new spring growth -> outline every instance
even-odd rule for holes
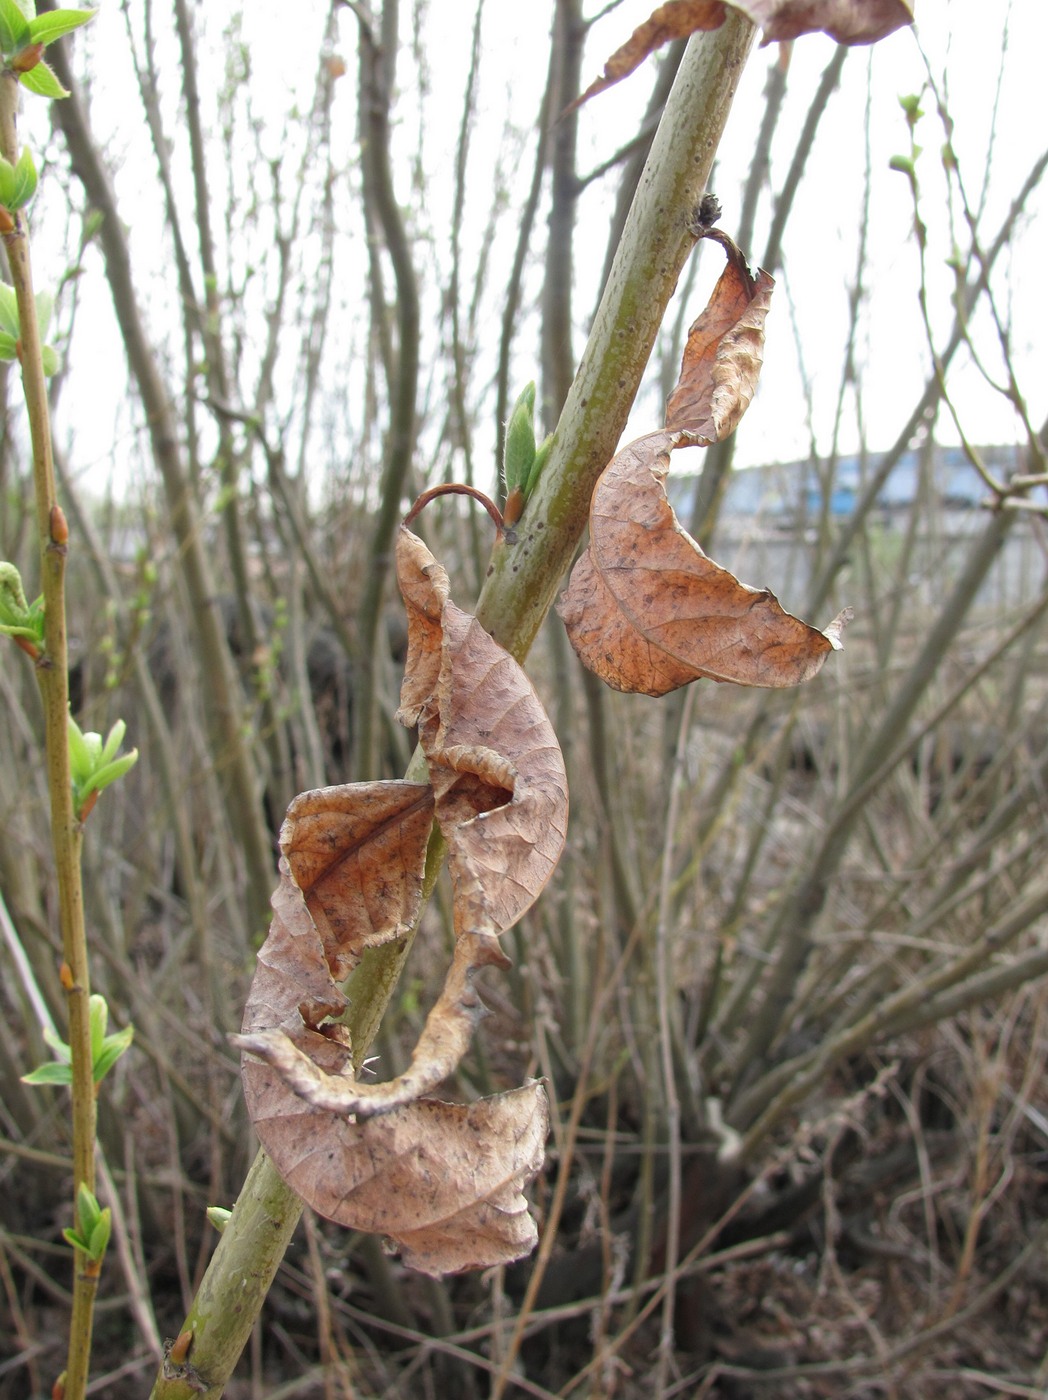
[[[138,750],[134,749],[122,756],[119,752],[126,730],[125,722],[119,719],[112,727],[104,743],[100,734],[89,732],[84,734],[70,715],[68,727],[68,735],[74,811],[77,820],[83,821],[91,811],[100,792],[125,774],[137,762]]]
[[[135,1029],[130,1025],[115,1033],[107,1035],[108,1007],[104,997],[93,993],[89,1000],[89,1014],[93,1080],[96,1086],[131,1045]],[[60,1038],[52,1027],[45,1026],[42,1032],[44,1040],[55,1055],[55,1060],[36,1068],[22,1077],[22,1082],[32,1085],[69,1085],[72,1081],[71,1063],[72,1055],[70,1046]]]
[[[504,445],[503,464],[507,497],[517,488],[523,492],[535,457],[536,447],[534,428],[534,410],[536,386],[533,380],[520,393],[508,420]]]
[[[15,165],[0,154],[0,232],[9,233],[15,229],[14,214],[28,204],[36,193],[38,180],[37,171],[28,147],[24,147]]]
[[[505,519],[507,526],[512,526],[519,517],[525,503],[533,491],[549,450],[551,439],[547,438],[540,446],[536,446],[534,419],[536,388],[533,380],[526,386],[517,399],[507,424],[503,456],[503,472],[506,490]]]
[[[12,286],[0,282],[0,360],[21,359],[21,328],[16,295]],[[39,336],[41,344],[41,356],[44,374],[48,376],[55,374],[61,365],[60,356],[53,346],[45,343],[53,308],[53,299],[50,293],[42,291],[35,294],[35,305]]]
[[[62,98],[69,95],[42,56],[47,45],[93,18],[95,10],[54,10],[35,16],[32,0],[0,0],[0,51],[5,71],[19,74],[19,82],[30,91],[50,99]]]
[[[18,568],[8,562],[0,560],[0,635],[9,636],[35,660],[42,654],[44,647],[44,603],[42,594],[31,604],[27,602]]]
[[[98,1200],[85,1184],[81,1182],[77,1197],[77,1229],[63,1229],[63,1236],[70,1245],[84,1253],[89,1261],[88,1272],[97,1273],[109,1241],[111,1230],[111,1210],[107,1207],[103,1209],[99,1206]]]

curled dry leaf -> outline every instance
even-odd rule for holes
[[[476,1023],[485,1011],[473,984],[474,973],[484,965],[508,966],[508,960],[492,935],[466,933],[456,940],[455,952],[441,996],[432,1008],[406,1071],[388,1083],[359,1082],[353,1077],[351,1064],[341,1064],[335,1073],[315,1058],[316,1045],[307,1040],[305,1049],[298,1046],[303,1036],[281,1030],[261,1030],[235,1038],[239,1049],[261,1056],[278,1071],[285,1085],[316,1107],[338,1115],[382,1113],[416,1100],[436,1087],[454,1071],[468,1047]]]
[[[347,1003],[337,983],[345,979],[365,950],[402,934],[412,925],[419,909],[427,844],[433,817],[433,797],[429,785],[403,782],[378,782],[335,787],[302,793],[292,801],[280,832],[281,876],[273,901],[274,917],[260,953],[244,1016],[244,1034],[282,1029],[299,1037],[342,1013]]]
[[[634,71],[647,56],[666,44],[697,32],[717,29],[724,23],[726,5],[722,0],[669,0],[656,8],[621,47],[614,52],[605,64],[602,76],[596,80],[566,109],[570,112],[600,92],[617,83]]]
[[[303,794],[293,802],[281,833],[282,863],[270,935],[262,948],[240,1038],[246,1098],[259,1137],[283,1177],[318,1211],[350,1227],[388,1233],[413,1266],[436,1274],[509,1261],[534,1248],[535,1230],[521,1192],[540,1165],[547,1126],[546,1097],[538,1084],[466,1108],[422,1099],[460,1063],[483,1007],[472,982],[479,967],[508,964],[497,939],[540,894],[559,857],[566,831],[567,797],[563,761],[551,726],[523,670],[476,622],[450,602],[446,575],[420,540],[404,529],[398,544],[398,570],[409,618],[409,652],[400,716],[420,733],[432,783],[360,784]],[[407,1071],[388,1083],[358,1083],[340,1016],[347,1003],[339,986],[365,949],[404,933],[417,920],[429,833],[434,811],[448,842],[457,942],[444,988],[429,1016]]]
[[[437,816],[448,842],[450,870],[455,890],[455,932],[489,929],[497,935],[515,923],[544,888],[563,850],[567,821],[567,786],[563,758],[552,726],[524,670],[474,619],[450,602],[447,575],[420,539],[402,527],[397,544],[397,572],[408,615],[408,659],[398,718],[409,727],[417,726],[433,784]]]
[[[659,6],[608,59],[603,72],[567,110],[572,110],[633,72],[647,56],[668,42],[722,26],[728,8],[738,11],[763,30],[763,43],[793,39],[805,33],[823,31],[845,45],[873,43],[913,20],[911,0],[736,0],[735,4],[720,0],[669,0]]]
[[[704,311],[689,329],[678,383],[667,401],[666,429],[689,431],[698,445],[709,445],[723,439],[735,429],[753,398],[763,360],[764,326],[775,281],[762,269],[754,280],[739,258],[731,258],[725,268]]]
[[[810,32],[823,31],[841,44],[860,45],[876,42],[900,28],[913,22],[913,6],[910,0],[745,0],[734,5],[763,30],[762,43],[790,40]]]
[[[537,1231],[522,1192],[542,1165],[548,1126],[548,1105],[542,1085],[537,1083],[466,1106],[425,1099],[397,1108],[380,1117],[357,1121],[316,1108],[288,1088],[274,1067],[252,1059],[244,1065],[244,1079],[258,1136],[282,1177],[315,1211],[344,1226],[388,1236],[409,1266],[434,1275],[484,1268],[522,1257],[536,1247]]]
[[[750,588],[711,560],[680,525],[667,498],[664,485],[671,449],[693,442],[690,433],[659,432],[640,439],[619,453],[600,478],[591,501],[589,550],[579,559],[558,608],[573,646],[583,663],[615,689],[659,696],[700,677],[752,686],[782,687],[796,685],[817,673],[829,651],[840,648],[840,631],[850,614],[842,614],[822,633],[784,611],[770,591]]]

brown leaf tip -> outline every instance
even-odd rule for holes
[[[854,618],[854,610],[850,607],[844,607],[824,630],[823,634],[830,643],[833,650],[839,650],[843,649],[842,634],[845,628]]]

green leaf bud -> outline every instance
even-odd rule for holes
[[[519,486],[523,491],[534,460],[536,447],[534,428],[534,410],[536,387],[533,380],[525,388],[518,397],[507,424],[503,457],[503,468],[507,495]]]

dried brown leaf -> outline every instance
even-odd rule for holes
[[[431,1010],[407,1070],[388,1083],[357,1082],[349,1063],[332,1074],[296,1043],[296,1038],[281,1030],[263,1030],[233,1038],[239,1049],[258,1055],[277,1069],[287,1086],[318,1109],[339,1115],[383,1113],[416,1100],[436,1087],[454,1071],[468,1047],[476,1023],[485,1011],[472,982],[477,969],[486,965],[509,966],[509,961],[492,935],[466,933],[459,937],[441,996]]]
[[[260,953],[244,1017],[244,1033],[319,1026],[325,1018],[341,1014],[346,1002],[336,983],[344,980],[364,949],[394,938],[410,927],[418,911],[428,837],[433,817],[433,793],[427,784],[386,782],[340,786],[301,793],[291,804],[281,830],[281,880],[273,898],[274,918]]]
[[[409,651],[400,716],[419,731],[433,784],[368,784],[304,794],[292,805],[282,831],[282,876],[240,1038],[246,1099],[261,1141],[281,1174],[317,1211],[352,1227],[388,1233],[412,1265],[437,1274],[510,1261],[534,1247],[535,1229],[520,1191],[540,1166],[547,1125],[545,1097],[538,1085],[466,1108],[421,1098],[454,1071],[484,1010],[473,983],[479,967],[508,964],[497,939],[537,897],[557,862],[566,831],[567,799],[563,760],[549,721],[521,667],[449,599],[446,575],[419,539],[403,529],[398,544],[398,570],[409,618]],[[429,828],[434,810],[448,841],[457,942],[442,994],[432,1009],[406,1072],[387,1083],[359,1083],[339,1016],[346,1003],[338,985],[366,948],[398,935],[417,915]]]
[[[699,445],[709,445],[723,439],[735,429],[753,398],[763,361],[764,325],[775,281],[762,269],[753,280],[739,260],[729,260],[705,309],[689,329],[678,382],[667,402],[666,428],[671,431],[688,430]]]
[[[715,30],[724,23],[725,5],[722,0],[668,0],[656,8],[647,19],[634,31],[629,40],[612,54],[606,62],[602,76],[596,80],[567,108],[569,112],[630,74],[652,53],[669,42],[689,36],[694,32]]]
[[[909,0],[745,0],[733,5],[763,30],[762,43],[790,40],[809,32],[825,32],[843,45],[872,44],[913,21],[913,7]]]
[[[781,687],[798,684],[817,673],[830,650],[839,649],[844,614],[822,633],[785,612],[769,590],[751,588],[709,559],[681,526],[668,501],[664,485],[671,449],[692,442],[689,434],[662,432],[643,437],[620,452],[601,476],[591,501],[589,550],[577,564],[558,607],[573,646],[585,665],[616,689],[659,696],[700,677],[752,686]]]
[[[449,867],[455,889],[455,931],[486,930],[501,933],[521,917],[545,886],[559,858],[566,835],[568,800],[564,763],[556,735],[525,671],[474,619],[450,602],[447,575],[419,538],[403,527],[397,542],[397,573],[408,614],[409,652],[398,718],[411,728],[417,725],[435,793],[437,816],[449,845]]]
[[[319,1213],[349,1228],[387,1235],[409,1266],[433,1275],[483,1268],[520,1258],[533,1250],[538,1235],[522,1191],[541,1167],[549,1119],[544,1089],[538,1083],[466,1106],[421,1099],[384,1115],[358,1122],[313,1107],[288,1087],[271,1065],[248,1059],[242,1071],[259,1137],[284,1180]],[[336,1047],[331,1047],[329,1067],[334,1069]],[[280,1144],[277,1157],[270,1144]]]
[[[629,75],[652,53],[665,44],[698,32],[719,29],[729,8],[738,11],[763,30],[762,44],[791,39],[810,32],[823,31],[845,45],[866,44],[877,41],[914,20],[911,0],[733,0],[671,0],[658,6],[608,60],[601,75],[565,110],[570,111]]]

